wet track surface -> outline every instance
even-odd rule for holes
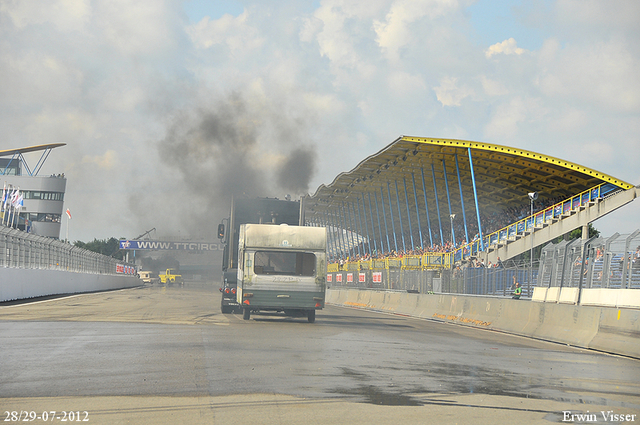
[[[637,360],[455,325],[331,306],[318,313],[316,323],[310,324],[303,318],[288,318],[276,314],[254,315],[246,322],[240,314],[223,315],[219,311],[219,294],[216,286],[187,282],[184,287],[146,287],[48,300],[42,302],[0,306],[0,351],[3,357],[0,372],[0,401],[11,398],[152,396],[157,397],[211,397],[260,394],[292,396],[297,399],[338,400],[381,406],[445,406],[454,403],[449,396],[490,396],[508,402],[492,403],[490,409],[516,409],[512,403],[527,401],[527,410],[550,422],[561,422],[559,408],[586,411],[603,405],[618,412],[640,412],[640,364]],[[557,402],[553,409],[543,402]]]

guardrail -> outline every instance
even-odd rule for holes
[[[25,232],[7,227],[0,227],[0,267],[13,268],[60,270],[83,273],[110,274],[116,275],[137,273],[134,265],[57,240]]]

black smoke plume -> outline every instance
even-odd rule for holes
[[[232,196],[267,197],[283,197],[288,193],[296,200],[299,195],[308,193],[311,179],[316,171],[316,155],[314,146],[305,141],[305,124],[299,118],[289,119],[275,107],[258,106],[248,103],[237,93],[217,104],[192,110],[184,110],[177,114],[168,127],[165,137],[156,143],[162,163],[160,169],[175,177],[166,189],[166,199],[174,199],[175,203],[167,202],[168,221],[178,222],[178,227],[191,235],[213,235],[215,226],[220,219],[227,216]],[[143,204],[139,199],[131,202],[132,207],[141,209]]]

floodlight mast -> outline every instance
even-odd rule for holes
[[[529,192],[528,197],[530,198],[531,206],[531,223],[530,236],[531,240],[530,261],[530,270],[529,289],[533,279],[533,252],[534,244],[533,235],[535,223],[534,210],[534,202],[538,197],[538,192]]]

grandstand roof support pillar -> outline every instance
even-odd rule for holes
[[[335,231],[336,229],[336,240],[338,248],[340,258],[344,258],[345,247],[342,229],[344,229],[340,225],[339,211],[336,207],[335,215],[334,213],[332,221]]]
[[[427,194],[425,181],[424,170],[422,166],[421,168],[422,185],[423,191],[424,199],[426,215],[427,220],[427,224],[429,231],[429,236],[430,246],[433,247],[433,242],[431,226],[429,214],[429,210],[427,200]]]
[[[360,210],[359,199],[357,196],[355,202],[355,207],[353,208],[357,207],[357,211],[358,219],[357,224],[359,224],[359,229],[360,229],[359,233],[363,240],[362,243],[362,249],[363,255],[367,253],[367,249],[365,249],[364,237],[365,233],[364,229],[362,225],[362,220]],[[368,236],[367,239],[367,248],[369,248],[368,245]],[[355,217],[355,213],[354,211],[354,215]]]
[[[331,228],[329,221],[328,212],[326,209],[324,212],[324,217],[323,219],[324,225],[327,230],[327,239],[330,250],[333,253],[332,260],[335,260],[335,254],[337,251],[335,245],[334,236],[332,231],[330,230]]]
[[[340,210],[340,225],[344,243],[344,252],[346,257],[350,257],[351,255],[351,251],[348,238],[348,232],[346,226],[346,221],[344,217],[344,203],[343,201]]]
[[[363,229],[360,207],[359,198],[356,198],[356,203],[358,210],[358,215],[360,226],[361,231],[363,231],[362,237],[363,235],[363,238],[366,232],[367,241],[365,253],[365,255],[368,250],[369,256],[371,256],[371,250],[370,243],[369,230],[366,221],[366,211],[365,214],[365,225]],[[363,211],[364,209],[364,196],[363,198]],[[364,242],[363,244],[363,250],[364,248]]]
[[[406,179],[403,177],[404,190],[405,194],[406,207],[408,220],[411,244],[412,251],[415,247],[414,238],[413,240],[412,226],[410,214],[410,210],[409,206],[407,188],[406,183]]]
[[[424,249],[424,243],[421,226],[420,218],[420,214],[418,205],[417,194],[415,179],[414,173],[413,172],[411,173],[412,179],[413,189],[415,205],[416,209],[416,213],[418,228],[420,240],[420,245],[421,249]]]
[[[321,216],[317,219],[320,227],[324,227],[327,233],[327,249],[328,261],[331,260],[331,254],[332,250],[331,237],[329,233],[329,229],[325,220],[325,218],[323,215],[319,215]],[[324,212],[326,216],[326,211],[324,211]]]
[[[484,241],[481,224],[478,202],[477,190],[476,186],[471,149],[472,148],[468,148],[468,153],[470,168],[470,173],[472,181],[472,185],[474,194],[474,198],[476,210],[477,220],[478,224],[479,236],[481,244],[481,250],[483,251],[485,250]]]
[[[406,247],[404,234],[403,225],[403,218],[401,212],[399,197],[399,193],[397,180],[394,180],[396,192],[396,197],[398,212],[398,216],[399,220],[401,237],[403,249],[403,252],[406,252]]]
[[[444,242],[442,226],[440,215],[439,204],[439,203],[436,180],[435,171],[433,163],[431,163],[432,174],[432,178],[434,183],[434,193],[435,197],[437,214],[441,240],[441,247],[444,247]]]
[[[462,186],[459,166],[457,153],[454,155],[458,182],[460,196],[464,227],[465,231],[465,239],[467,244],[469,243],[469,239],[468,232],[466,216]]]
[[[342,258],[342,243],[339,231],[338,232],[339,227],[336,222],[336,215],[335,210],[327,213],[329,222],[333,229],[335,233],[334,240],[334,244],[336,248],[336,257]]]
[[[378,205],[377,194],[378,193],[374,192],[374,199],[376,206],[376,211],[378,216],[378,220],[379,228],[381,236],[381,243],[382,251],[384,254],[384,245],[383,243],[384,241],[382,237],[382,229],[380,225],[380,217]],[[384,209],[384,202],[382,198],[383,215],[385,226],[385,231],[387,242],[387,252],[390,252],[390,244],[389,235],[387,227],[386,217]],[[381,189],[381,198],[382,196],[382,186]]]
[[[375,227],[373,217],[373,213],[371,201],[371,194],[372,193],[368,192],[368,199],[370,216],[372,233],[373,234],[374,248],[374,249],[377,255],[378,251],[377,242],[375,231]],[[364,203],[364,199],[363,197],[363,201]]]
[[[447,193],[447,197],[449,212],[450,217],[453,217],[453,213],[451,207],[450,192],[448,184],[448,180],[445,161],[443,158],[442,162],[446,193]],[[456,245],[455,240],[455,233],[453,225],[453,218],[451,220],[451,230],[452,240],[451,242],[453,247],[457,246]]]
[[[389,207],[391,218],[393,236],[395,249],[396,254],[398,250],[397,241],[395,229],[395,225],[393,215],[393,210],[390,192],[390,184],[391,183],[387,182],[388,192]]]
[[[355,220],[351,216],[351,211],[350,204],[351,203],[347,202],[347,212],[349,223],[348,223],[352,230],[350,231],[351,239],[353,246],[353,252],[355,258],[356,254],[361,257],[360,242],[357,238],[357,229]],[[354,232],[356,235],[354,238]],[[355,217],[355,211],[354,214]]]

